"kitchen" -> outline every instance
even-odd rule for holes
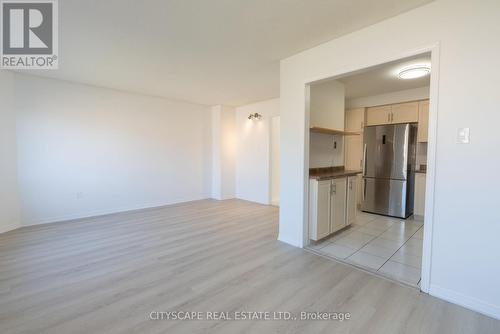
[[[430,72],[430,54],[423,54],[374,67],[333,80],[322,81],[310,84],[309,194],[308,249],[320,255],[344,262],[393,280],[415,287],[420,286],[426,175]]]

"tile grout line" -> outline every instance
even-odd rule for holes
[[[347,257],[346,260],[357,253],[369,243],[380,236],[381,235],[389,230],[394,224],[393,222],[391,226],[390,226],[379,234],[380,235],[375,236],[371,239],[365,244],[360,248],[357,250],[352,254]],[[372,221],[379,219],[377,218]],[[379,269],[375,270],[378,271],[378,270]],[[364,232],[359,232],[362,233]],[[392,258],[392,255],[391,256]]]
[[[396,224],[396,222],[392,222],[392,224],[378,234],[379,235],[374,236],[365,243],[353,253],[347,257],[343,258],[337,257],[321,251],[321,249],[329,245],[326,245],[318,249],[310,249],[311,251],[319,253],[319,255],[322,255],[342,262],[356,266],[356,262],[350,259],[354,255],[358,253],[367,245],[371,242],[379,237],[386,232]],[[402,247],[406,245],[409,240],[421,229],[423,228],[423,223],[415,232],[411,234],[409,238],[399,247],[392,254],[378,269],[373,269],[369,268],[363,269],[377,274],[383,275],[383,272],[379,271]],[[345,245],[335,244],[335,243],[340,240],[347,237],[354,232],[357,232],[372,236],[370,234],[362,232],[356,229],[347,234],[343,237],[335,241],[329,241],[326,243],[330,245],[334,244],[338,246],[342,246],[346,248],[351,248]],[[367,222],[360,227],[365,227],[366,225],[375,221],[380,218],[376,218]],[[419,269],[410,265],[396,261],[392,261],[394,262],[414,268]],[[384,258],[373,254],[367,253],[373,256],[383,259]],[[421,278],[420,276],[416,286],[418,286],[418,282],[420,282]],[[397,280],[397,277],[392,279]],[[399,220],[398,223],[402,223]]]
[[[407,282],[396,279],[395,278],[381,272],[375,271],[369,268],[355,263],[356,262],[347,261],[346,259],[342,259],[334,256],[319,252],[316,250],[307,247],[303,249],[310,253],[341,264],[352,267],[356,269],[377,277],[381,278],[399,285],[401,286],[418,289],[420,292],[420,287]]]
[[[396,253],[414,236],[420,229],[419,227],[413,234],[391,255],[388,260],[383,263],[382,266],[377,269],[378,272],[392,257]],[[421,229],[423,227],[422,225]],[[398,261],[393,261],[396,262]]]
[[[396,260],[392,260],[393,262],[397,262],[397,263],[401,264],[417,269],[421,270],[421,266],[419,267],[415,267],[406,263],[402,263],[402,262]],[[396,252],[405,245],[419,230],[423,228],[423,224],[416,232],[412,234],[408,240],[399,248]],[[394,253],[389,259],[388,261],[396,254]],[[421,277],[419,280],[420,281]]]

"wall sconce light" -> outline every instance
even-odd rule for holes
[[[254,114],[250,114],[248,117],[249,120],[260,120],[262,117],[262,115],[258,113],[252,113]]]

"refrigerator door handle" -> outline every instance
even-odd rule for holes
[[[363,153],[363,162],[362,175],[365,176],[366,176],[366,164],[367,148],[367,144],[364,144]]]
[[[363,196],[362,198],[363,202],[365,201],[366,193],[366,180],[367,179],[363,178],[363,193],[362,191]]]

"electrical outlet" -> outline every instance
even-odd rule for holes
[[[83,192],[77,192],[76,195],[76,197],[78,200],[83,198],[84,196]]]

